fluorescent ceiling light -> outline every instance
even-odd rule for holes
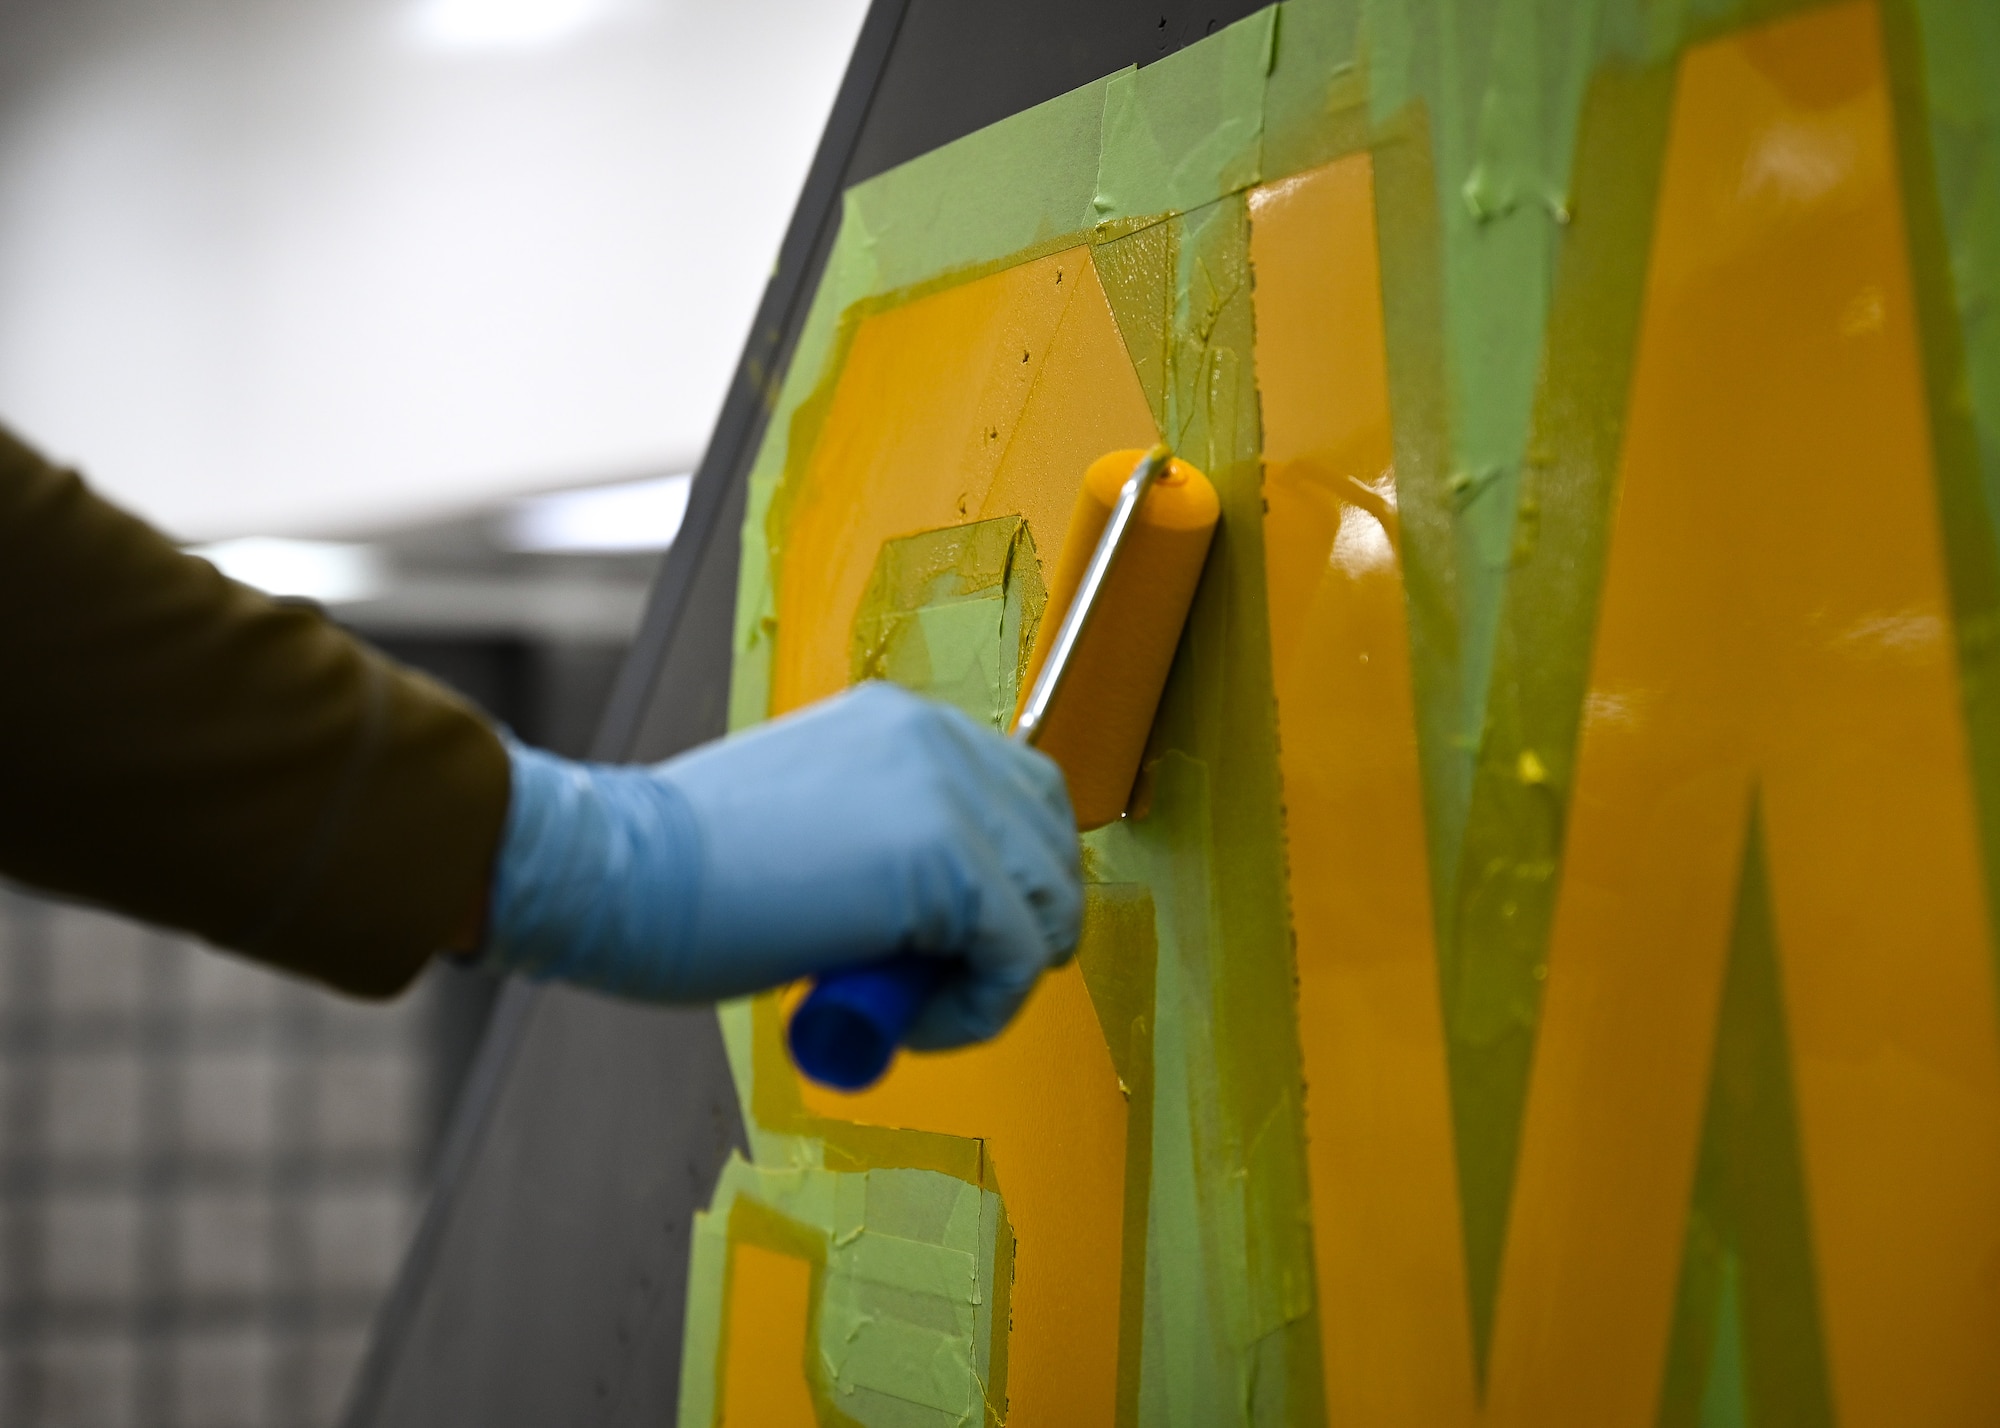
[[[420,0],[413,12],[414,31],[419,40],[442,49],[500,49],[533,47],[561,40],[609,14],[616,0]]]
[[[381,553],[371,545],[261,537],[247,537],[190,548],[192,553],[210,561],[226,576],[275,596],[301,597],[329,604],[359,601],[381,593],[386,581]]]
[[[673,542],[684,517],[692,481],[689,474],[572,490],[524,499],[513,504],[506,521],[506,542],[512,550],[537,553],[588,552],[609,553],[665,550]]]

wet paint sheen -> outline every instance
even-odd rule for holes
[[[1472,1367],[1399,544],[1370,160],[1358,155],[1254,192],[1251,199],[1251,243],[1265,440],[1265,555],[1284,788],[1323,1361],[1329,1422],[1426,1428],[1471,1422],[1474,1404]]]
[[[1265,529],[1308,1090],[1317,1265],[1331,1417],[1352,1423],[1653,1424],[1657,1416],[1745,867],[1766,879],[1773,949],[1799,1140],[1803,1196],[1772,1183],[1772,1209],[1809,1248],[1833,1412],[1842,1424],[1978,1424],[2000,1420],[2000,1277],[2000,1038],[1880,40],[1873,6],[1846,6],[1734,36],[1689,52],[1675,101],[1564,863],[1487,1364],[1471,1362],[1457,1227],[1393,514],[1351,435],[1388,419],[1368,376],[1366,169],[1352,161],[1261,192],[1252,206],[1270,515]],[[1743,1378],[1722,1397],[1760,1399],[1756,1308],[1724,1274],[1720,1363]],[[1745,861],[1753,808],[1761,809],[1763,863]],[[1524,757],[1517,776],[1532,788],[1546,773]]]
[[[930,295],[864,319],[857,330],[789,513],[778,589],[771,714],[798,707],[847,686],[849,633],[862,595],[884,540],[1002,515],[1024,515],[1044,566],[1058,556],[1080,474],[1103,451],[1155,441],[1151,417],[1085,249],[1074,248]]]
[[[1936,500],[1878,19],[1874,6],[1849,4],[1694,49],[1683,63],[1670,136],[1565,866],[1495,1334],[1491,1407],[1548,1419],[1589,1402],[1598,1422],[1647,1422],[1652,1416],[1753,794],[1762,811],[1769,890],[1835,1413],[1842,1424],[1974,1424],[2000,1419],[2000,1276],[2000,1043]],[[1589,1238],[1577,1234],[1579,1206],[1621,1207]]]
[[[1007,1399],[1012,1421],[1088,1427],[1115,1421],[1128,1105],[1080,968],[1074,963],[1044,979],[1017,1021],[997,1041],[959,1053],[901,1057],[883,1083],[853,1097],[803,1083],[806,1109],[831,1120],[946,1134],[979,1142],[1016,1235],[1011,1328],[1007,1346]]]

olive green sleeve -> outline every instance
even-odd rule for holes
[[[476,713],[438,685],[385,659],[311,609],[274,601],[225,577],[0,431],[0,875],[176,928],[359,995],[397,993],[480,905],[505,815],[509,765],[500,739]]]

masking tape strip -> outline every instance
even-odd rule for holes
[[[723,1340],[730,1243],[745,1234],[782,1252],[801,1254],[814,1264],[818,1289],[813,1326],[821,1372],[814,1392],[844,1421],[899,1421],[975,1425],[985,1421],[995,1308],[1006,1304],[995,1283],[996,1195],[938,1172],[915,1170],[830,1171],[810,1164],[810,1148],[801,1144],[799,1160],[775,1170],[734,1156],[726,1167],[710,1207],[695,1219],[679,1422],[691,1425],[713,1424],[727,1347]],[[856,1398],[875,1406],[865,1419],[855,1418]]]
[[[931,282],[941,274],[969,270],[1086,231],[1092,223],[1105,96],[1125,75],[1104,78],[1036,106],[854,186],[848,193],[845,222],[854,225],[874,262],[871,296]]]
[[[1224,1236],[1212,1203],[1225,1171],[1212,1039],[1204,1034],[1212,1018],[1210,1003],[1212,914],[1207,879],[1208,828],[1205,770],[1181,754],[1168,753],[1153,771],[1150,811],[1143,821],[1114,823],[1087,836],[1085,844],[1106,875],[1149,886],[1155,890],[1157,941],[1152,1184],[1147,1209],[1148,1270],[1144,1291],[1144,1331],[1136,1420],[1234,1423],[1240,1416],[1227,1296]]]
[[[849,663],[850,682],[879,678],[921,690],[1003,733],[1013,714],[1027,659],[1047,601],[1030,529],[1022,516],[1010,515],[893,539],[883,544],[854,618]]]
[[[1552,9],[1531,0],[1504,0],[1487,10],[1448,22],[1429,5],[1400,5],[1402,23],[1363,27],[1359,65],[1370,76],[1369,108],[1379,124],[1413,110],[1425,116],[1440,269],[1424,279],[1441,290],[1432,316],[1442,323],[1444,394],[1449,407],[1448,454],[1440,464],[1399,474],[1399,484],[1432,483],[1431,497],[1449,512],[1445,521],[1411,527],[1407,558],[1448,568],[1455,599],[1432,612],[1449,616],[1451,629],[1431,642],[1457,666],[1436,692],[1451,694],[1458,707],[1445,743],[1427,742],[1427,761],[1466,764],[1482,733],[1498,619],[1558,249],[1572,209],[1570,162],[1585,83],[1600,57],[1598,0],[1566,0]],[[1447,844],[1440,868],[1450,877],[1462,806],[1432,833]],[[1425,548],[1432,530],[1446,539],[1441,549]]]
[[[1185,212],[1255,184],[1261,178],[1265,80],[1275,60],[1278,10],[1274,5],[1147,67],[1122,72],[1109,81],[1102,107],[1102,145],[1091,211],[1099,221],[1112,222],[1141,215]]]
[[[690,1236],[688,1287],[683,1334],[681,1379],[678,1392],[676,1423],[695,1428],[711,1428],[717,1418],[719,1388],[722,1381],[729,1244],[727,1232],[727,1204],[712,1200],[710,1209],[696,1213]]]
[[[1261,172],[1276,180],[1367,148],[1370,140],[1366,100],[1369,89],[1360,62],[1363,5],[1291,1],[1279,7],[1272,66],[1265,87]],[[1372,32],[1397,22],[1393,7],[1375,6],[1368,18]]]
[[[1100,240],[1093,250],[1093,263],[1158,430],[1171,431],[1168,403],[1171,362],[1174,346],[1175,286],[1179,224],[1162,220],[1122,236]]]
[[[1225,514],[1156,731],[1161,750],[1179,750],[1187,763],[1156,767],[1156,793],[1162,776],[1179,767],[1183,798],[1206,839],[1198,873],[1190,866],[1176,882],[1204,879],[1209,888],[1207,981],[1196,990],[1212,1022],[1214,1076],[1218,1087],[1215,1146],[1202,1174],[1226,1190],[1204,1212],[1213,1220],[1236,1395],[1261,1411],[1281,1402],[1310,1419],[1319,1394],[1318,1331],[1311,1323],[1309,1189],[1303,1159],[1301,1069],[1286,892],[1284,849],[1268,627],[1264,614],[1261,432],[1253,362],[1247,207],[1241,195],[1230,195],[1175,220],[1174,338],[1169,383],[1170,428],[1182,448],[1204,463],[1221,497]],[[1191,829],[1179,838],[1189,848],[1204,847]]]

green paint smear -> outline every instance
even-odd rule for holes
[[[1808,1210],[1761,820],[1753,811],[1746,846],[1659,1418],[1660,1428],[1829,1428],[1834,1423],[1809,1229]]]

